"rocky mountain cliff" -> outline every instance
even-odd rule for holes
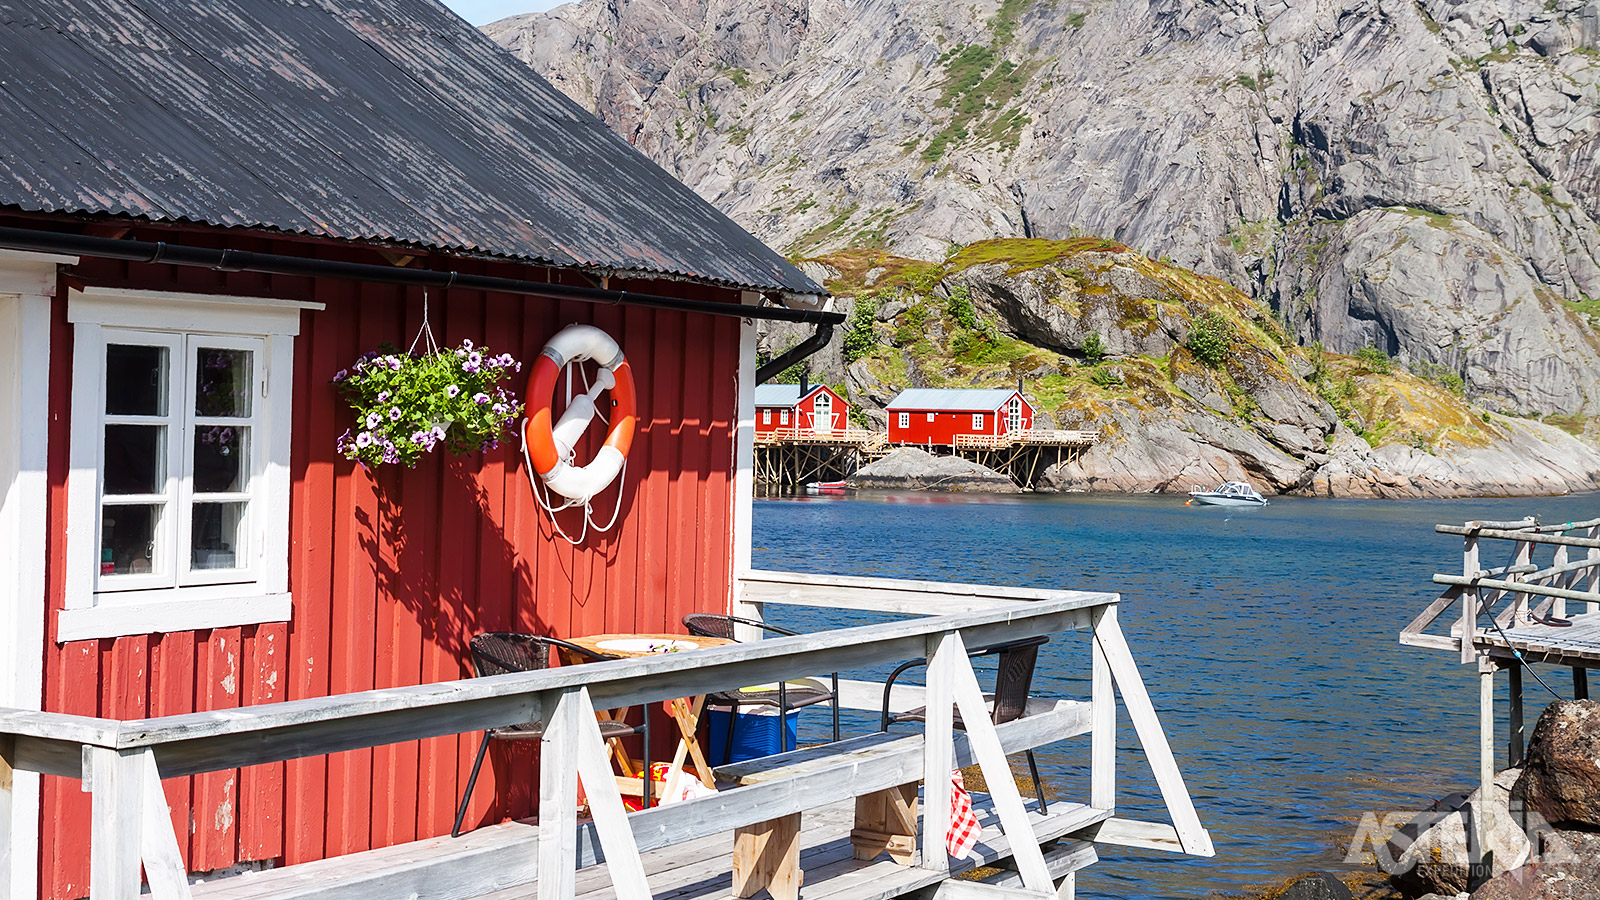
[[[1043,490],[1181,491],[1226,480],[1249,480],[1264,491],[1346,497],[1434,497],[1559,493],[1600,489],[1600,452],[1573,434],[1587,427],[1582,417],[1552,417],[1550,422],[1495,413],[1467,401],[1462,379],[1445,369],[1411,373],[1372,347],[1353,357],[1296,345],[1269,309],[1226,283],[1144,256],[1115,241],[1080,237],[1072,240],[1004,239],[975,243],[942,262],[931,263],[866,251],[847,251],[802,261],[809,274],[832,289],[850,313],[832,345],[810,360],[813,376],[834,385],[878,430],[884,428],[886,403],[905,387],[1001,387],[1020,384],[1036,411],[1036,427],[1097,428],[1103,440],[1076,459],[1046,472],[1035,487]],[[772,325],[760,343],[771,354],[799,341],[803,327]]]
[[[1485,406],[1521,413],[1600,414],[1600,344],[1588,318],[1600,305],[1600,4],[1593,0],[835,0],[582,0],[546,14],[509,18],[485,29],[673,173],[767,241],[798,257],[855,247],[931,261],[987,238],[1105,235],[1147,254],[1227,281],[1268,305],[1295,341],[1349,354],[1372,345],[1411,368],[1452,373]]]

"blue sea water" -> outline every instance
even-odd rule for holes
[[[1078,879],[1080,898],[1196,898],[1236,894],[1304,870],[1346,870],[1346,846],[1364,813],[1420,808],[1476,779],[1476,676],[1446,653],[1401,647],[1396,633],[1437,595],[1431,573],[1460,570],[1460,538],[1433,533],[1434,523],[1540,515],[1548,523],[1600,515],[1600,495],[1458,501],[1351,501],[1281,498],[1262,510],[1187,506],[1174,497],[866,494],[848,497],[763,500],[755,505],[754,564],[768,569],[1120,592],[1121,620],[1217,855],[1212,860],[1112,849]],[[1124,713],[1119,728],[1118,815],[1165,820],[1160,800]],[[1087,698],[1088,643],[1074,636],[1048,644],[1035,683],[1035,695]],[[1086,799],[1087,740],[1075,739],[1040,754],[1047,782],[1073,799]],[[845,611],[772,607],[769,619],[810,631],[864,623],[873,616]],[[1530,678],[1526,683],[1529,727],[1549,696]],[[827,715],[813,712],[802,723],[802,740],[823,740]],[[1546,681],[1565,697],[1572,693],[1571,676],[1541,665]],[[849,716],[846,731],[857,734],[876,727],[863,716]]]

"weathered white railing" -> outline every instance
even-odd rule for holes
[[[1600,519],[1543,526],[1532,518],[1508,522],[1469,522],[1462,525],[1435,525],[1435,532],[1463,537],[1462,575],[1434,574],[1433,581],[1447,589],[1399,633],[1401,644],[1432,649],[1459,650],[1461,663],[1473,663],[1483,645],[1503,643],[1495,640],[1499,631],[1567,616],[1567,600],[1586,603],[1585,612],[1600,610]],[[1482,568],[1482,541],[1505,541],[1510,557],[1501,567]],[[1425,631],[1453,606],[1459,606],[1459,617],[1448,636]],[[1549,564],[1535,564],[1532,557],[1540,549],[1549,551]],[[1480,627],[1480,618],[1487,615],[1494,624]],[[1573,560],[1574,551],[1583,552],[1583,557]]]
[[[982,768],[1023,888],[1040,893],[1054,887],[1040,843],[1071,832],[1075,839],[1212,854],[1117,621],[1117,595],[759,572],[742,577],[738,602],[748,612],[768,603],[806,603],[914,614],[919,618],[674,654],[153,719],[122,721],[0,709],[0,823],[6,823],[11,768],[77,778],[92,795],[91,896],[95,900],[137,900],[144,870],[155,900],[190,898],[160,779],[541,720],[545,723],[539,774],[541,811],[536,840],[478,848],[466,841],[443,877],[415,868],[376,875],[360,896],[415,894],[426,880],[429,896],[468,897],[536,879],[541,900],[567,900],[574,895],[575,871],[603,858],[621,899],[644,900],[652,895],[639,854],[921,778],[926,786],[919,866],[935,878],[950,865],[943,849],[952,767],[975,762]],[[925,655],[930,661],[920,698],[930,711],[922,734],[888,736],[876,745],[839,750],[840,763],[647,811],[625,814],[596,723],[595,712],[822,672],[845,671]],[[1090,700],[1033,702],[1026,717],[997,727],[991,724],[965,649],[1078,630],[1092,631]],[[1034,831],[1004,755],[1089,733],[1092,776],[1087,816],[1053,815]],[[1119,689],[1174,822],[1172,826],[1114,819],[1115,691]],[[853,681],[845,704],[877,709],[878,696]],[[587,793],[593,820],[580,824],[575,801],[579,781]],[[953,730],[953,709],[960,709],[967,732]]]
[[[1431,581],[1446,588],[1424,611],[1402,629],[1398,638],[1403,645],[1458,653],[1461,664],[1475,663],[1478,671],[1479,773],[1480,791],[1490,792],[1497,760],[1494,675],[1502,669],[1508,673],[1509,716],[1506,760],[1511,767],[1521,765],[1524,752],[1523,664],[1535,661],[1571,665],[1574,697],[1588,698],[1588,668],[1600,666],[1600,556],[1600,519],[1544,525],[1534,518],[1500,522],[1474,521],[1458,525],[1436,524],[1435,532],[1462,536],[1462,575],[1436,573]],[[1474,885],[1490,871],[1488,851],[1492,823],[1487,816],[1475,818],[1477,858]],[[1508,554],[1504,565],[1485,567],[1482,559],[1485,542],[1499,541]],[[1442,621],[1453,606],[1460,610],[1448,634],[1429,633],[1428,627]],[[1568,619],[1568,600],[1584,604],[1581,618]],[[1548,553],[1547,561],[1534,562],[1540,553]]]

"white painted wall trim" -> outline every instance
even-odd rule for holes
[[[729,608],[733,614],[754,618],[760,618],[758,607],[746,607],[739,598],[741,587],[738,573],[751,570],[754,481],[753,471],[756,412],[754,396],[757,362],[756,346],[757,336],[755,321],[747,318],[741,320],[740,328],[737,419],[735,431],[734,478],[731,521],[732,525],[732,559],[734,576]],[[761,301],[760,294],[745,292],[742,298],[745,305],[758,305]]]
[[[42,708],[42,673],[44,649],[47,493],[50,334],[57,265],[76,263],[76,258],[0,250],[0,705],[35,710]],[[8,821],[0,826],[11,838],[0,849],[0,900],[38,896],[39,779],[35,773],[15,772]]]

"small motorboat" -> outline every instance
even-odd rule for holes
[[[1247,484],[1240,482],[1225,482],[1212,491],[1194,490],[1190,491],[1190,499],[1185,505],[1197,504],[1227,506],[1267,506],[1269,501]]]
[[[805,487],[808,492],[819,493],[843,493],[846,489],[847,482],[843,480],[838,481],[812,482],[805,484]]]

